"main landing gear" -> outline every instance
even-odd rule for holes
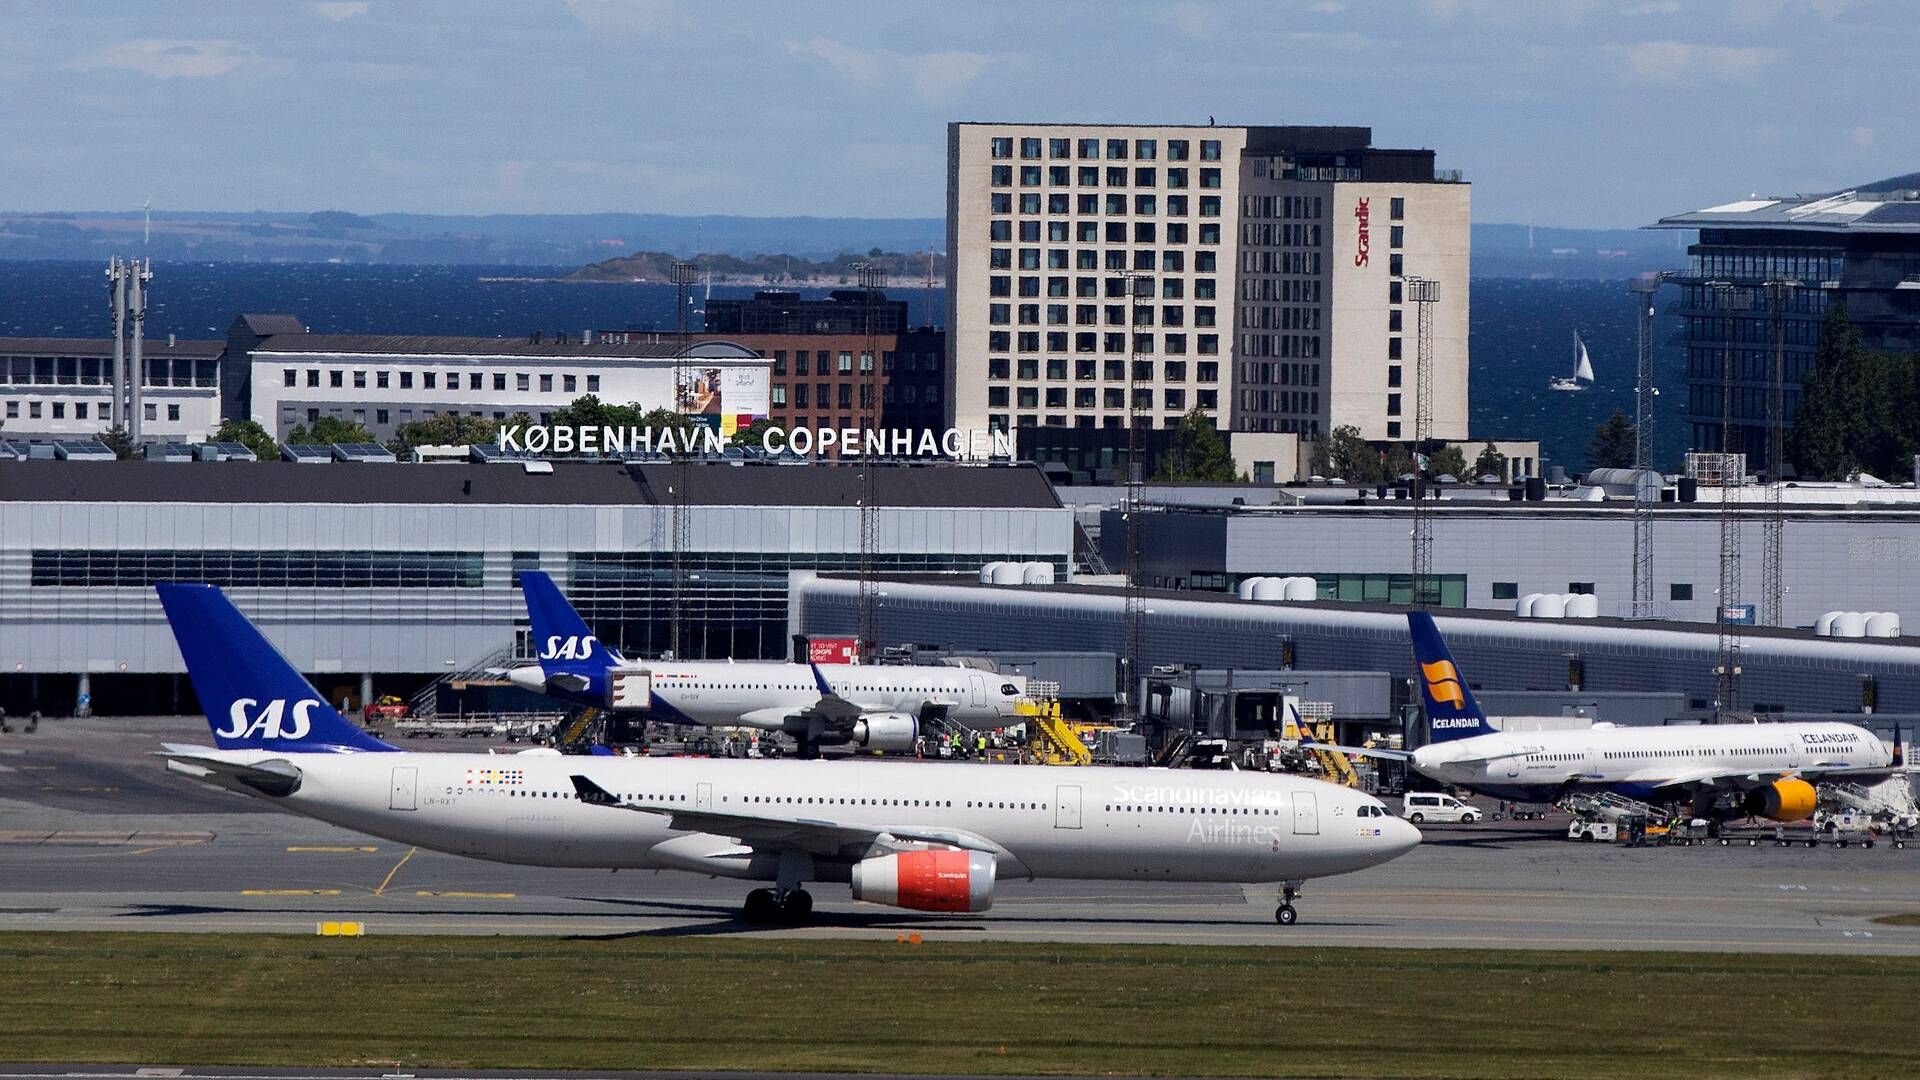
[[[1282,889],[1282,901],[1275,911],[1275,917],[1276,923],[1282,926],[1290,926],[1295,924],[1298,916],[1292,902],[1299,894],[1299,887],[1292,883],[1286,883]]]
[[[812,897],[806,890],[798,888],[788,890],[781,896],[771,889],[762,888],[753,890],[747,895],[743,909],[743,918],[749,923],[762,925],[779,923],[802,925],[810,922],[812,914]]]

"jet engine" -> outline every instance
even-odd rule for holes
[[[1758,815],[1775,821],[1788,822],[1804,820],[1812,816],[1817,804],[1817,792],[1812,784],[1796,778],[1784,777],[1765,786],[1747,792],[1742,807],[1745,812]]]
[[[851,867],[851,892],[854,899],[923,911],[982,912],[991,906],[997,865],[992,855],[976,851],[936,849],[911,851],[861,860]]]
[[[865,716],[853,723],[850,742],[866,749],[887,752],[905,752],[913,750],[919,731],[919,724],[912,715],[901,713],[885,713]]]

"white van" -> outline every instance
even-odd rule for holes
[[[1402,816],[1409,821],[1417,824],[1429,821],[1438,822],[1455,822],[1469,824],[1480,821],[1483,815],[1480,810],[1449,795],[1437,793],[1409,793],[1403,796]]]

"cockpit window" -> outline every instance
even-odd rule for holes
[[[1003,685],[1000,689],[1003,696],[1018,696],[1019,690],[1014,684],[1008,683]]]

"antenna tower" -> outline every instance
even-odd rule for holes
[[[684,658],[685,626],[687,616],[686,571],[691,543],[691,513],[689,500],[691,444],[682,446],[674,461],[674,479],[672,487],[672,588],[669,650],[675,659]],[[698,279],[699,269],[695,263],[675,260],[670,267],[670,279],[675,286],[677,345],[674,363],[672,400],[675,413],[696,424],[698,420],[692,415],[694,400],[689,319],[692,287]]]
[[[1646,470],[1650,465],[1652,430],[1655,419],[1654,400],[1658,392],[1653,382],[1655,294],[1665,279],[1664,272],[1631,278],[1627,286],[1635,298],[1637,319],[1635,403],[1635,470]],[[1652,521],[1653,505],[1658,500],[1658,484],[1651,488],[1636,474],[1633,511],[1633,552],[1631,618],[1651,619],[1656,617],[1654,593]]]
[[[1724,281],[1708,283],[1722,311],[1723,350],[1722,359],[1722,408],[1719,455],[1720,501],[1719,523],[1720,539],[1720,583],[1716,614],[1718,637],[1715,713],[1716,721],[1726,718],[1736,708],[1740,672],[1741,624],[1738,620],[1741,591],[1741,533],[1734,488],[1744,483],[1744,456],[1732,450],[1736,429],[1734,424],[1738,359],[1735,342],[1740,327],[1736,313],[1752,306],[1753,292]]]
[[[1152,391],[1142,388],[1142,368],[1151,362],[1141,359],[1139,327],[1150,312],[1155,280],[1149,275],[1128,272],[1120,276],[1127,293],[1129,357],[1127,376],[1127,482],[1124,506],[1126,533],[1126,598],[1123,629],[1124,641],[1125,692],[1130,710],[1138,717],[1140,705],[1138,698],[1144,656],[1145,624],[1144,570],[1141,553],[1144,494],[1145,425],[1151,418],[1142,412],[1142,395]]]
[[[871,658],[878,649],[877,584],[874,565],[878,546],[878,464],[864,444],[860,449],[861,473],[858,627],[859,647],[863,656]],[[859,386],[862,439],[867,431],[879,431],[880,411],[879,309],[887,274],[878,266],[863,262],[855,264],[856,278],[864,297],[865,347],[860,357]]]
[[[1422,609],[1439,602],[1438,589],[1433,574],[1433,530],[1432,510],[1427,505],[1429,493],[1429,464],[1433,434],[1433,387],[1432,308],[1439,298],[1438,281],[1411,276],[1404,282],[1408,301],[1416,305],[1416,399],[1413,453],[1415,474],[1412,486],[1412,603]]]

